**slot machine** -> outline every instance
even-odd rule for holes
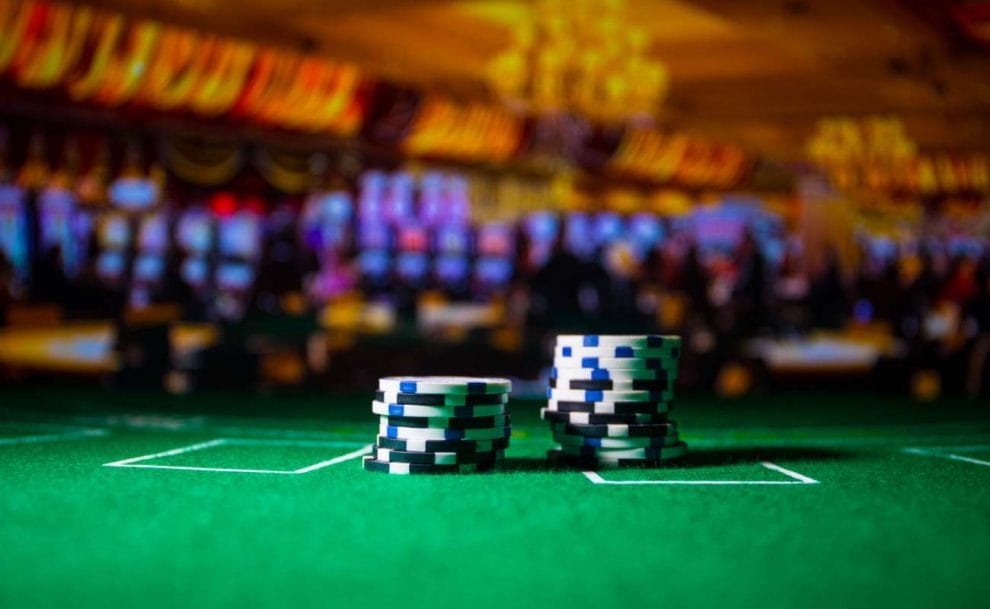
[[[243,318],[247,312],[251,294],[257,275],[257,265],[260,258],[262,242],[262,217],[255,211],[243,209],[231,215],[221,217],[218,222],[218,260],[214,278],[216,294],[214,301],[215,311],[223,319],[234,320]]]
[[[515,250],[513,227],[507,223],[497,222],[490,222],[479,225],[477,233],[477,254],[473,276],[473,284],[476,295],[482,297],[505,291],[510,285],[514,270],[514,263],[513,258]]]
[[[361,284],[365,291],[373,293],[383,291],[389,287],[392,264],[392,232],[389,226],[382,221],[370,222],[359,223],[357,230],[358,254],[357,263]]]
[[[24,190],[11,184],[0,184],[0,248],[8,259],[14,270],[15,274],[21,284],[27,280],[30,270],[30,249],[26,211],[26,194]]]
[[[577,212],[570,212],[564,218],[565,244],[569,251],[579,258],[586,260],[592,257],[595,252],[595,243],[592,237],[592,223],[588,214]]]
[[[78,209],[76,197],[70,190],[50,185],[39,194],[38,203],[40,248],[42,252],[52,247],[59,247],[62,253],[65,275],[70,278],[76,277],[82,269],[85,260],[87,237],[91,229],[89,217]]]
[[[433,280],[447,292],[456,295],[466,295],[470,281],[471,269],[470,261],[471,245],[470,241],[471,235],[469,227],[463,224],[447,224],[436,227],[433,236],[433,250],[435,255],[433,264],[432,275]]]
[[[176,236],[176,245],[181,251],[183,256],[180,269],[180,274],[183,280],[201,297],[205,296],[209,288],[211,276],[211,263],[210,259],[215,243],[215,224],[214,217],[204,208],[193,208],[182,213],[178,219],[175,232]]]
[[[413,224],[397,227],[397,251],[394,269],[394,274],[401,287],[417,290],[426,286],[429,270],[429,234],[425,227]]]
[[[528,263],[534,269],[542,267],[551,256],[555,240],[560,229],[558,217],[554,213],[545,211],[531,213],[524,219],[524,229],[529,240],[530,244],[529,258]]]
[[[648,213],[639,213],[632,216],[629,221],[629,239],[635,253],[641,260],[646,258],[649,253],[662,243],[664,236],[664,229],[660,220],[656,215]]]
[[[127,270],[128,254],[132,237],[132,225],[125,214],[114,212],[108,212],[98,219],[97,226],[97,238],[99,250],[95,266],[97,274],[103,283],[118,289],[123,289]]]
[[[136,252],[131,275],[131,286],[129,300],[130,306],[143,307],[151,303],[154,292],[162,287],[169,245],[169,231],[168,218],[163,212],[143,218],[139,223],[137,233]]]

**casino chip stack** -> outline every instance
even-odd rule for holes
[[[685,454],[687,447],[679,438],[676,423],[668,418],[672,403],[681,345],[679,336],[637,335],[631,336],[561,335],[557,338],[546,408],[541,410],[541,417],[550,423],[554,439],[560,446],[547,452],[550,465],[600,469],[627,465],[656,466]]]
[[[508,444],[511,430],[507,406],[511,380],[498,378],[446,377],[387,377],[380,379],[372,409],[380,418],[379,432],[373,454],[363,459],[364,470],[396,474],[481,472],[491,470],[499,463]]]

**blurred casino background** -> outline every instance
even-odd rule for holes
[[[547,374],[549,336],[559,332],[678,333],[686,339],[680,381],[684,389],[734,396],[786,387],[834,386],[835,380],[925,400],[944,395],[986,396],[990,386],[990,3],[977,1],[839,0],[549,0],[541,2],[441,0],[111,0],[82,3],[0,0],[0,383],[72,376],[120,387],[150,387],[180,393],[206,388],[308,387],[364,390],[381,375],[457,373],[512,376],[523,393]]]

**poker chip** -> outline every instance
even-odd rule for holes
[[[590,470],[628,466],[658,467],[685,454],[686,446],[680,439],[677,423],[668,418],[674,399],[674,385],[677,379],[681,342],[680,337],[656,335],[562,335],[557,337],[545,408],[541,409],[541,417],[549,423],[553,438],[559,446],[546,453],[551,467],[578,467]]]
[[[639,370],[627,369],[584,368],[578,367],[559,367],[555,365],[550,372],[550,378],[557,380],[620,380],[624,381],[641,380],[665,380],[672,377],[676,379],[676,368],[660,369],[643,369]]]
[[[389,403],[412,405],[437,406],[472,406],[504,404],[508,402],[508,394],[430,394],[426,393],[420,394],[385,391],[376,391],[374,400]]]
[[[553,365],[558,369],[574,368],[589,369],[604,369],[613,371],[622,370],[665,370],[677,367],[677,361],[673,359],[659,358],[645,358],[641,359],[633,358],[585,357],[577,357],[573,358],[556,358]]]
[[[506,449],[509,445],[509,438],[501,438],[483,441],[473,440],[433,440],[389,438],[384,436],[377,436],[375,446],[392,450],[427,453],[438,452],[455,452],[459,453],[474,452],[489,452]]]
[[[668,422],[664,423],[632,424],[615,423],[599,424],[557,423],[551,425],[552,432],[557,432],[588,437],[603,437],[616,438],[639,437],[656,437],[673,435],[677,433],[676,423]]]
[[[389,426],[400,427],[431,428],[467,429],[481,429],[497,427],[503,427],[509,424],[510,419],[509,414],[485,417],[429,417],[395,416],[381,417],[381,420]]]
[[[430,406],[388,403],[377,401],[372,401],[372,410],[374,414],[385,416],[412,417],[453,417],[457,418],[474,417],[487,417],[507,414],[507,408],[505,404],[493,405],[469,406]]]
[[[623,423],[628,424],[651,424],[668,422],[667,413],[634,413],[612,414],[598,414],[583,412],[560,412],[552,411],[543,407],[540,412],[541,418],[551,423],[594,424]]]
[[[427,474],[480,472],[493,470],[501,461],[511,434],[510,418],[506,406],[511,385],[510,380],[498,378],[439,377],[387,377],[380,379],[372,403],[372,412],[380,417],[379,432],[372,455],[363,459],[362,466],[367,471],[395,474]]]
[[[648,391],[634,390],[624,391],[602,390],[579,390],[548,388],[547,393],[547,398],[562,401],[600,402],[670,402],[673,398],[673,392],[663,391]]]
[[[642,457],[610,455],[600,453],[596,454],[577,454],[566,452],[562,449],[554,449],[547,452],[548,463],[552,467],[577,468],[586,470],[611,469],[629,467],[653,468],[662,466],[673,460],[684,456],[687,451],[687,444],[679,443],[656,451],[644,452]]]
[[[376,448],[374,452],[375,460],[393,463],[405,463],[429,465],[453,465],[474,463],[479,464],[493,464],[504,456],[504,450],[498,450],[486,452],[423,452],[401,451],[382,448]]]
[[[420,377],[386,377],[379,380],[378,390],[387,392],[413,394],[444,394],[455,395],[478,394],[508,394],[511,389],[511,380],[498,378],[481,378],[453,376],[449,377],[430,376]]]
[[[604,460],[627,459],[668,459],[682,455],[686,446],[682,443],[677,443],[669,446],[633,448],[607,448],[587,446],[563,445],[555,450],[562,454],[572,457],[590,458]]]
[[[627,347],[637,349],[659,349],[671,346],[680,347],[682,342],[680,336],[658,335],[558,335],[555,342],[559,346],[566,346],[582,348],[606,348]]]
[[[672,402],[593,402],[573,401],[549,399],[547,403],[547,410],[553,412],[580,412],[592,414],[661,414],[669,412],[672,407]]]
[[[363,467],[366,471],[405,475],[416,474],[470,473],[489,471],[495,468],[496,463],[486,464],[479,463],[457,464],[420,464],[382,461],[368,455],[362,459]]]
[[[379,426],[379,434],[390,438],[405,439],[446,440],[489,440],[498,438],[509,437],[511,430],[511,426],[506,426],[482,429],[421,428],[398,426],[390,426],[383,420]]]
[[[666,348],[648,349],[641,349],[629,347],[589,348],[562,346],[557,345],[554,351],[554,357],[564,359],[585,358],[589,357],[598,358],[627,359],[663,359],[676,361],[679,357],[680,345]]]
[[[562,445],[620,449],[670,446],[679,443],[679,435],[675,434],[659,436],[639,437],[593,437],[554,431],[553,438],[557,443]]]
[[[554,389],[578,390],[643,391],[673,391],[674,379],[671,374],[667,379],[647,380],[603,380],[571,379],[567,378],[561,379],[549,378],[549,388]]]

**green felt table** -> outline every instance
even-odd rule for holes
[[[512,401],[514,431],[504,468],[493,474],[404,477],[363,472],[358,455],[374,437],[377,421],[369,410],[370,397],[283,393],[243,395],[204,393],[178,398],[157,395],[106,393],[93,388],[0,387],[0,607],[392,607],[396,608],[485,607],[968,607],[985,606],[990,595],[990,421],[986,403],[914,404],[903,398],[842,394],[790,394],[730,401],[684,395],[674,412],[692,452],[668,469],[605,472],[547,471],[542,459],[551,439],[535,402]]]

